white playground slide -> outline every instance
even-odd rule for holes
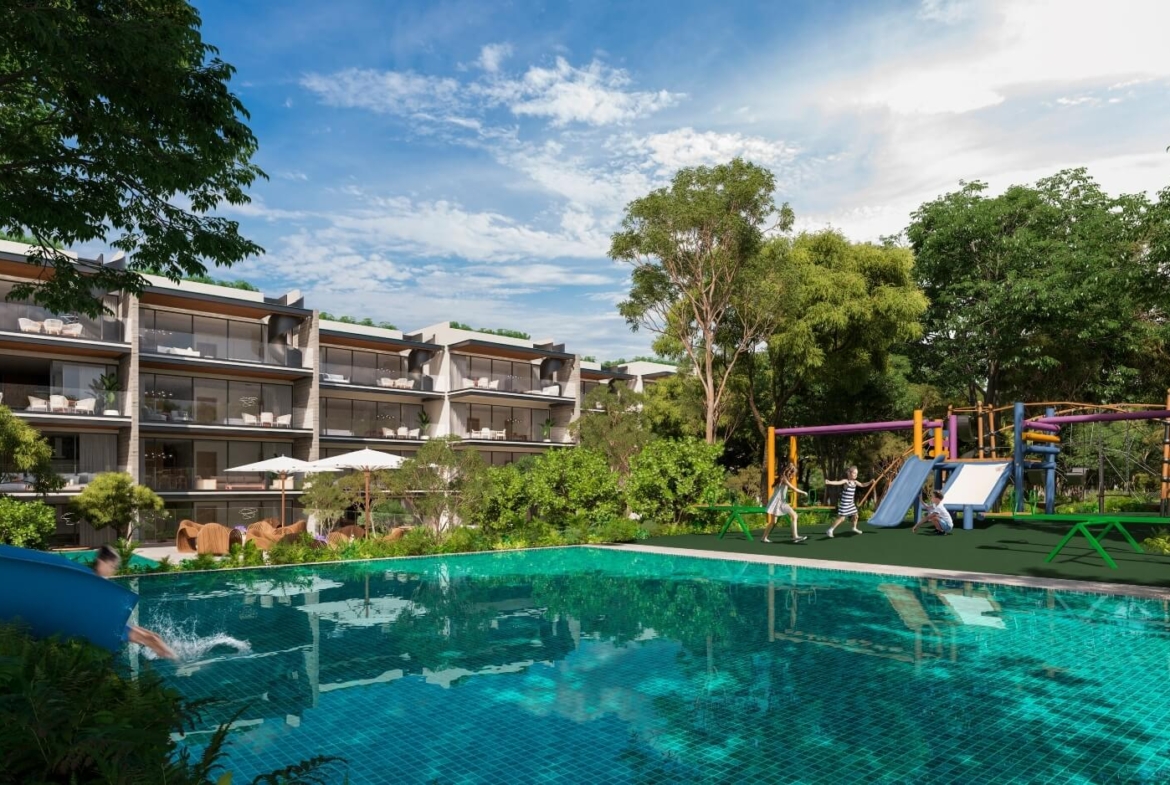
[[[986,510],[994,501],[994,497],[1002,488],[1011,464],[1005,463],[979,463],[961,464],[952,476],[944,491],[943,505],[949,509],[969,507]]]

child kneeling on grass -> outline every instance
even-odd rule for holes
[[[941,491],[932,491],[930,502],[925,505],[924,516],[911,529],[911,534],[916,533],[917,528],[925,521],[932,524],[937,534],[944,535],[950,534],[954,528],[953,520],[949,512],[942,504],[943,496]]]

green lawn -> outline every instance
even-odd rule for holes
[[[928,533],[925,525],[913,536],[907,523],[896,529],[881,529],[861,524],[864,535],[851,535],[848,522],[838,528],[833,539],[826,538],[827,524],[801,525],[801,533],[810,538],[801,544],[790,543],[788,526],[777,526],[771,544],[761,542],[762,527],[755,526],[762,516],[750,517],[754,540],[748,543],[737,526],[730,529],[723,540],[704,534],[653,537],[642,542],[647,545],[730,553],[769,554],[789,557],[1063,579],[1084,580],[1170,588],[1170,557],[1134,552],[1119,534],[1113,533],[1102,543],[1119,567],[1111,570],[1082,536],[1074,538],[1051,564],[1043,561],[1068,530],[1069,526],[996,520],[983,522],[970,532],[957,527],[953,535],[944,537]],[[1139,543],[1150,534],[1153,528],[1126,527]]]

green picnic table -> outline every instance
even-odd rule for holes
[[[1121,514],[1020,514],[1012,517],[1019,520],[1074,523],[1071,529],[1045,559],[1046,563],[1052,562],[1065,546],[1079,533],[1085,537],[1110,568],[1117,569],[1116,563],[1101,545],[1101,541],[1114,529],[1120,532],[1136,553],[1141,553],[1142,549],[1125,527],[1125,524],[1138,525],[1170,525],[1170,518],[1131,513]],[[1105,526],[1097,536],[1090,530],[1090,526]]]
[[[749,527],[742,516],[748,514],[767,514],[767,509],[761,506],[717,505],[704,505],[694,509],[703,512],[727,512],[727,518],[717,537],[722,539],[732,524],[737,523],[749,541],[753,540]]]

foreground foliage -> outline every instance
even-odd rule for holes
[[[0,543],[21,547],[35,548],[42,546],[55,531],[56,517],[53,508],[39,501],[21,501],[7,497],[0,496]]]
[[[124,678],[114,670],[112,654],[82,641],[35,640],[13,625],[0,625],[0,740],[0,783],[109,783],[115,785],[138,783],[166,783],[170,785],[228,785],[232,778],[222,773],[228,726],[223,724],[213,735],[199,758],[194,758],[171,737],[192,728],[199,715],[199,706],[191,705],[148,670],[135,679]],[[319,783],[339,781],[341,759],[319,757],[255,779],[255,783]]]

